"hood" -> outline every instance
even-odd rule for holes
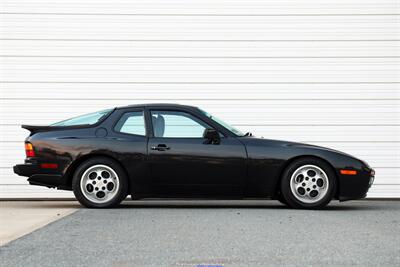
[[[303,148],[309,148],[321,150],[327,151],[339,154],[350,157],[355,158],[354,156],[344,152],[337,150],[321,146],[314,145],[310,144],[303,143],[287,142],[288,146],[293,146]]]

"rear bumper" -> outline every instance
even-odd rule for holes
[[[29,177],[28,182],[32,185],[46,186],[47,187],[54,188],[59,187],[57,188],[63,187],[63,176],[59,174],[51,173],[43,173],[43,171],[38,165],[34,164],[18,164],[13,167],[14,173],[15,173],[20,176],[24,176]]]
[[[58,188],[61,186],[62,182],[62,177],[61,175],[57,175],[51,174],[53,175],[47,174],[37,174],[29,177],[28,182],[32,185],[46,186],[52,188]]]
[[[38,173],[39,169],[37,165],[35,164],[18,164],[13,167],[14,174],[15,173],[20,176],[26,176],[28,177],[35,173]]]

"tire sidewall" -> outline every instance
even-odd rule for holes
[[[85,161],[75,170],[72,181],[72,187],[74,194],[76,198],[80,203],[86,207],[91,208],[109,208],[114,207],[126,198],[128,190],[128,184],[127,177],[124,170],[118,163],[111,159],[103,157],[95,157]],[[105,165],[113,169],[117,173],[119,181],[119,186],[118,191],[114,198],[106,202],[102,203],[95,203],[87,199],[82,192],[80,184],[83,174],[86,170],[95,165]]]
[[[303,158],[295,161],[288,166],[285,170],[282,177],[281,184],[281,192],[282,196],[288,204],[290,206],[294,208],[300,208],[317,209],[325,207],[332,199],[336,192],[336,176],[331,166],[324,161],[312,158]],[[313,203],[306,203],[302,202],[295,197],[292,192],[290,186],[290,181],[291,177],[296,170],[300,167],[305,165],[314,165],[322,169],[326,174],[329,182],[329,186],[328,190],[326,194],[322,199],[317,202]]]

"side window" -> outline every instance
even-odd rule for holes
[[[174,111],[151,111],[152,120],[154,136],[157,137],[164,137],[187,138],[202,138],[204,130],[211,127],[201,120],[188,113],[184,112]]]
[[[142,111],[137,111],[139,112],[128,112],[123,114],[119,120],[115,127],[115,131],[128,134],[138,135],[145,136],[145,127],[144,116]]]

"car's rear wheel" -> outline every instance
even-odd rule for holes
[[[127,196],[128,186],[127,178],[123,169],[117,162],[108,158],[100,157],[92,158],[84,162],[76,169],[72,182],[73,191],[78,201],[83,205],[90,208],[108,208],[116,206]]]
[[[286,203],[291,207],[296,208],[303,208],[316,209],[324,207],[330,202],[336,191],[336,179],[335,174],[330,165],[321,160],[313,158],[304,158],[295,161],[287,167],[283,174],[281,182],[281,194]]]

